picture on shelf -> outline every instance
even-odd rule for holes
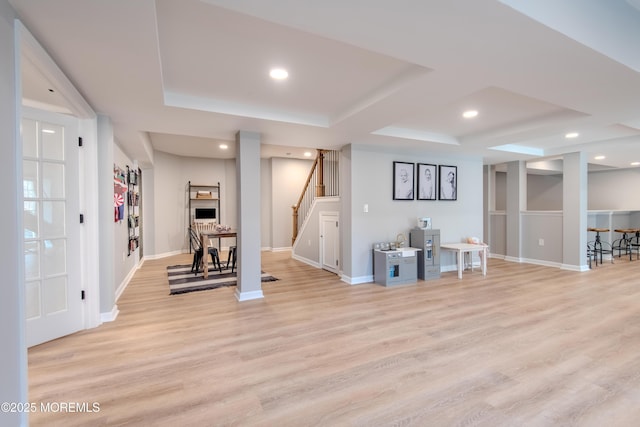
[[[431,217],[420,217],[418,218],[417,219],[417,227],[421,229],[431,229],[432,227]]]

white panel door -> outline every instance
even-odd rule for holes
[[[24,256],[27,346],[33,346],[78,331],[83,327],[83,307],[81,296],[79,251],[80,245],[79,218],[78,145],[78,122],[73,118],[29,109],[23,112],[21,131],[23,146],[23,185],[24,207],[23,214],[24,236]]]
[[[333,272],[337,274],[339,267],[339,223],[337,213],[320,213],[320,241],[321,245],[320,250],[320,254],[321,258],[320,263],[323,269]]]

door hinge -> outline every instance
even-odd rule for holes
[[[83,141],[82,137],[79,137],[78,140],[78,146],[81,147],[83,146]]]
[[[338,221],[336,221],[336,227],[338,227]]]
[[[85,290],[81,290],[81,300],[85,300]]]
[[[82,214],[79,215],[79,220],[80,224],[83,224],[84,222],[84,215]]]
[[[338,266],[338,260],[336,260],[336,266]]]

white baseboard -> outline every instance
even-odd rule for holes
[[[236,287],[235,295],[237,300],[241,302],[251,300],[264,298],[264,294],[261,290],[259,291],[241,292]]]
[[[566,264],[562,264],[560,268],[566,270],[580,272],[589,271],[589,266],[587,265],[579,266]]]
[[[100,314],[100,317],[101,323],[115,321],[119,313],[119,311],[117,305],[114,305],[111,311],[112,312],[104,312]]]
[[[292,253],[292,258],[296,260],[304,263],[311,266],[319,269],[322,266],[317,262],[300,256],[296,254]]]
[[[351,285],[354,285],[366,283],[373,283],[374,279],[373,275],[362,276],[353,278],[342,274],[341,277],[341,281]]]
[[[152,255],[146,255],[145,254],[144,259],[153,260],[165,258],[170,256],[179,255],[184,253],[188,253],[188,249],[184,249],[186,250],[181,250],[164,253],[160,254]]]
[[[140,263],[139,264],[139,265],[134,266],[120,284],[116,290],[115,295],[115,301],[117,302],[121,296],[136,272],[139,267]]]

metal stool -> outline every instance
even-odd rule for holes
[[[614,231],[618,233],[622,233],[622,237],[614,241],[612,245],[612,251],[618,250],[618,257],[620,258],[623,251],[629,255],[630,260],[632,260],[632,249],[631,240],[633,238],[628,236],[631,234],[636,233],[640,230],[637,229],[615,229]]]
[[[601,240],[600,233],[603,232],[607,232],[611,231],[607,228],[601,228],[589,227],[587,231],[596,233],[595,240],[593,243],[594,257],[595,262],[597,266],[598,261],[597,256],[600,255],[600,265],[603,261],[603,254],[611,254],[611,261],[613,264],[613,251],[610,244]],[[605,246],[603,249],[603,243]]]

